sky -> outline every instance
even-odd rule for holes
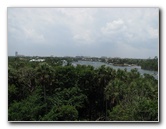
[[[158,55],[159,47],[159,8],[8,8],[7,20],[8,20],[7,26],[8,30],[8,56],[14,56],[16,51],[21,55],[30,56],[84,56],[99,57],[103,56],[110,57],[133,58],[153,58]]]

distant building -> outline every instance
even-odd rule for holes
[[[104,56],[101,56],[102,59],[106,59],[108,57]]]
[[[16,58],[17,57],[24,57],[24,55],[19,55],[17,51],[15,53]]]
[[[45,61],[45,59],[32,59],[28,62],[41,62]]]
[[[84,56],[75,56],[75,58],[84,58]]]
[[[68,62],[66,60],[62,60],[62,66],[66,66]]]
[[[16,50],[15,54],[16,58],[18,56],[18,52]]]
[[[122,59],[119,57],[114,57],[114,59]]]

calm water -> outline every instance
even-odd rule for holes
[[[124,70],[126,67],[127,71],[131,71],[130,70],[135,68],[139,71],[142,76],[144,73],[152,75],[157,79],[158,79],[158,72],[156,71],[144,70],[140,68],[142,67],[138,66],[113,66],[112,64],[102,63],[104,62],[99,62],[85,61],[80,61],[76,62],[73,62],[72,65],[75,66],[79,64],[82,65],[90,65],[96,68],[97,68],[103,65],[107,66],[112,67],[112,68],[118,70],[116,69],[120,69]]]

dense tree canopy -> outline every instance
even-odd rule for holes
[[[147,74],[141,75],[136,69],[132,69],[129,73],[127,70],[115,70],[110,67],[102,66],[96,69],[92,66],[78,65],[74,67],[69,63],[65,66],[63,66],[61,60],[56,58],[46,58],[46,62],[29,62],[29,58],[9,57],[8,72],[8,117],[9,121],[158,121],[158,81],[152,76]],[[70,57],[67,62],[71,62]]]

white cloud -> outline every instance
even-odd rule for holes
[[[94,20],[93,14],[95,13],[95,9],[85,8],[61,8],[57,10],[66,18],[61,22],[63,22],[70,28],[71,32],[72,36],[73,34],[73,39],[75,42],[76,43],[91,44],[94,40],[94,38],[92,28],[94,24],[95,21]]]
[[[120,20],[115,20],[106,24],[106,28],[105,26],[103,29],[108,31],[111,30],[115,30],[120,29],[123,25],[124,24],[123,20],[119,19]]]
[[[126,53],[127,48],[123,49],[121,46],[125,45],[138,50],[137,46],[141,47],[145,47],[150,50],[149,42],[153,42],[157,46],[158,42],[156,42],[159,37],[159,32],[158,23],[159,25],[158,16],[158,8],[8,8],[8,28],[9,48],[13,44],[17,45],[24,44],[24,41],[31,45],[35,44],[40,45],[46,44],[49,48],[49,44],[53,49],[53,45],[54,46],[62,48],[70,44],[71,48],[74,46],[81,46],[79,49],[82,47],[89,46],[93,48],[100,45],[101,55],[105,52],[106,53],[104,46],[106,44],[108,48],[114,46],[114,49],[120,50],[120,48],[116,49],[117,45],[122,48],[124,53]],[[98,53],[93,51],[92,51],[92,53]]]
[[[105,26],[101,28],[102,33],[105,34],[112,34],[120,32],[125,30],[126,28],[126,27],[123,20],[119,19],[117,20],[115,20],[111,22],[106,23],[106,25]]]
[[[92,38],[92,34],[90,30],[82,30],[82,31],[74,35],[73,38],[75,41],[80,43],[81,42],[85,44],[90,44],[95,40]]]
[[[32,41],[36,43],[43,43],[45,40],[44,36],[39,32],[36,31],[36,30],[28,28],[25,28],[23,29],[24,33],[26,39],[25,40],[27,39]]]
[[[159,33],[158,30],[159,29],[155,29],[151,27],[148,29],[149,37],[149,38],[154,39],[158,38]]]

